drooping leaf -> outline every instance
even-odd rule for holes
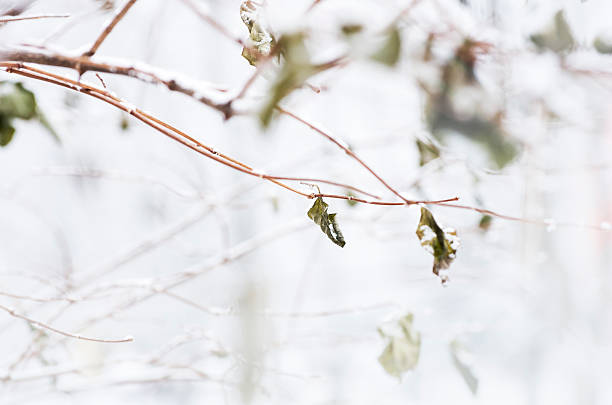
[[[246,0],[241,3],[240,10],[240,15],[243,22],[247,27],[249,31],[249,40],[246,46],[243,48],[242,55],[252,66],[255,66],[261,58],[269,55],[275,45],[275,39],[271,32],[266,27],[260,15],[260,4],[252,0]]]
[[[401,378],[402,374],[415,368],[418,362],[420,353],[421,341],[420,333],[415,330],[413,326],[413,314],[409,313],[389,327],[382,327],[378,329],[381,336],[385,339],[387,343],[378,360],[387,373],[395,377]]]
[[[438,147],[432,143],[428,141],[423,141],[417,138],[416,143],[419,153],[419,165],[423,166],[433,160],[438,158],[440,155],[440,151]]]
[[[19,119],[26,120],[37,119],[46,130],[59,142],[59,137],[50,124],[38,106],[34,94],[28,90],[20,83],[0,82],[0,146],[5,146],[11,141],[16,130],[12,124],[13,119]]]
[[[602,39],[602,38],[599,37],[594,40],[593,45],[597,52],[601,53],[602,54],[612,54],[612,41]]]
[[[127,115],[125,114],[121,114],[120,120],[119,123],[120,128],[122,131],[126,131],[128,130],[130,126],[130,122]]]
[[[557,53],[561,53],[569,50],[573,48],[575,43],[570,27],[565,18],[563,10],[559,10],[554,16],[554,20],[550,27],[539,33],[535,34],[530,37],[531,41],[541,50],[549,50]]]
[[[483,215],[480,220],[478,225],[480,229],[486,232],[491,226],[493,219],[494,218],[490,215]]]
[[[15,129],[10,123],[8,119],[2,114],[0,114],[0,146],[3,147],[9,144],[13,137]]]
[[[10,87],[10,91],[6,92],[2,91],[0,95],[0,114],[2,114],[10,119],[17,118],[28,120],[37,116],[37,107],[35,97],[33,93],[25,89],[21,83],[17,83],[13,84],[3,83],[3,91],[5,87]]]
[[[399,61],[401,50],[401,36],[398,27],[393,26],[386,34],[386,36],[382,45],[378,50],[371,55],[372,60],[379,62],[388,66],[394,66]]]
[[[357,202],[351,199],[347,199],[347,204],[352,207],[356,206],[357,204]],[[350,191],[346,191],[345,194],[346,195],[349,197],[356,197],[355,193],[349,190]]]
[[[455,257],[459,242],[456,232],[452,229],[443,229],[438,225],[430,211],[421,206],[421,217],[416,232],[422,247],[434,256],[433,269],[433,273],[440,277],[443,284],[447,282],[448,278],[446,274],[441,274],[441,270],[447,270]]]
[[[271,120],[274,109],[279,102],[297,88],[301,87],[308,78],[322,70],[320,67],[312,64],[310,60],[310,55],[305,45],[303,33],[296,33],[282,36],[278,42],[278,48],[283,57],[282,67],[270,90],[268,97],[259,115],[260,121],[263,127],[267,127]]]
[[[345,247],[345,241],[343,236],[335,219],[336,213],[328,214],[328,204],[325,203],[321,197],[317,197],[313,205],[309,210],[307,214],[309,218],[315,222],[328,237],[332,242],[341,247]]]
[[[41,125],[51,134],[58,143],[61,142],[59,136],[55,130],[47,119],[45,114],[37,107],[36,112],[36,116]]]
[[[450,351],[454,366],[458,371],[466,384],[472,393],[472,394],[476,395],[478,390],[478,385],[479,383],[470,366],[469,358],[469,354],[465,348],[457,341],[453,341],[450,345]]]

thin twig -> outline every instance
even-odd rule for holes
[[[95,73],[95,75],[99,80],[104,88],[106,89],[106,85],[104,81],[98,73]]]
[[[407,204],[414,204],[417,202],[410,200],[408,200],[391,186],[375,172],[356,154],[343,142],[337,139],[327,132],[324,131],[308,121],[287,110],[277,106],[276,109],[283,114],[291,117],[301,123],[307,126],[316,132],[323,136],[343,150],[348,155],[354,159],[367,170],[389,190],[394,194],[400,198]]]
[[[236,37],[231,33],[222,25],[220,24],[206,13],[203,9],[191,0],[182,0],[185,5],[186,5],[199,17],[224,36],[234,42],[241,46],[246,46],[244,42],[239,38]]]
[[[610,231],[609,227],[604,224],[608,223],[604,221],[602,224],[598,225],[582,223],[568,222],[562,221],[558,222],[552,219],[534,219],[512,216],[503,214],[487,209],[464,205],[447,203],[439,203],[438,206],[469,210],[506,220],[550,227],[561,227],[584,228],[602,231]]]
[[[277,318],[297,318],[312,319],[336,316],[348,315],[379,310],[385,308],[396,306],[396,304],[389,302],[365,306],[358,306],[350,308],[346,308],[331,310],[304,312],[287,312],[267,310],[257,311],[253,311],[252,314],[259,316]],[[228,308],[210,307],[202,305],[190,299],[175,293],[164,289],[163,294],[194,308],[213,316],[244,316],[242,312],[230,307]]]
[[[69,14],[65,14],[59,15],[49,14],[50,15],[45,15],[23,16],[6,16],[0,17],[0,24],[3,23],[18,21],[27,20],[43,19],[54,18],[69,18],[70,16]]]
[[[89,57],[93,56],[106,38],[111,32],[118,23],[125,15],[128,11],[134,4],[138,0],[127,0],[123,7],[115,14],[113,18],[98,37],[90,49],[82,55]]]
[[[134,107],[105,90],[55,74],[25,65],[21,63],[0,62],[0,67],[4,67],[8,73],[12,73],[58,85],[96,98],[124,111],[165,135],[191,149],[209,158],[243,173],[266,180],[295,193],[310,199],[320,197],[324,197],[349,200],[369,204],[394,206],[420,204],[418,203],[437,204],[441,202],[456,201],[457,198],[433,201],[415,201],[403,199],[404,203],[376,201],[370,201],[343,195],[305,193],[279,181],[282,177],[271,176],[254,170],[245,164],[218,152],[212,148],[201,143],[178,129],[139,109]],[[355,190],[359,190],[357,188],[339,183],[333,182],[334,184]],[[291,178],[296,181],[302,181],[302,178]],[[342,145],[331,137],[340,146]],[[366,167],[371,171],[368,166],[362,163]]]
[[[88,337],[80,335],[67,332],[60,330],[42,322],[38,321],[16,312],[14,310],[3,305],[0,305],[0,308],[12,316],[26,321],[33,325],[56,333],[64,336],[81,340],[104,343],[120,343],[131,342],[135,339],[130,336],[120,339],[105,339]]]

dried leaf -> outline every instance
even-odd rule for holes
[[[347,36],[351,36],[352,35],[357,34],[363,31],[363,26],[360,24],[346,24],[341,27],[341,29],[342,33]]]
[[[422,247],[434,256],[433,273],[440,277],[443,284],[449,280],[446,274],[441,274],[441,270],[448,269],[450,265],[456,256],[456,252],[459,242],[456,232],[451,229],[443,229],[438,225],[430,211],[421,206],[421,217],[416,232]]]
[[[251,65],[256,66],[257,62],[263,57],[267,56],[271,53],[275,43],[275,39],[271,32],[266,27],[259,13],[260,4],[252,0],[246,0],[241,3],[240,10],[240,15],[243,22],[247,27],[249,31],[249,37],[248,46],[243,48],[242,55]]]
[[[476,395],[478,388],[478,380],[474,374],[469,364],[469,354],[465,348],[460,344],[456,341],[452,341],[450,345],[450,351],[454,366],[458,370],[464,381],[472,393],[472,394]]]
[[[328,214],[328,204],[325,203],[321,197],[318,197],[307,213],[308,217],[314,221],[328,237],[332,242],[341,247],[345,247],[345,241],[337,223],[335,217],[337,213]]]
[[[575,43],[571,30],[565,18],[563,10],[560,10],[555,14],[554,21],[549,28],[542,32],[535,34],[530,37],[531,41],[541,50],[550,50],[557,53],[561,53],[569,50],[573,48]]]
[[[423,166],[433,160],[437,159],[440,155],[440,151],[438,147],[431,142],[427,141],[427,142],[417,139],[416,143],[419,153],[420,158],[419,159],[419,165]]]
[[[413,328],[413,314],[409,313],[397,321],[392,328],[379,328],[379,333],[388,342],[378,360],[378,361],[389,375],[400,378],[402,374],[415,368],[418,362],[420,353],[421,341],[420,334]]]
[[[378,62],[382,63],[388,66],[392,66],[396,65],[399,60],[400,56],[401,48],[401,37],[399,29],[397,27],[393,27],[393,28],[389,30],[383,44],[381,48],[371,55],[371,59]]]

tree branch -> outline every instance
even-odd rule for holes
[[[98,37],[90,49],[82,55],[89,57],[93,56],[106,38],[118,23],[125,15],[134,4],[138,0],[127,0],[123,7],[117,12],[113,18],[104,29]]]
[[[389,190],[401,199],[407,204],[414,204],[419,202],[417,202],[407,199],[391,186],[375,172],[343,142],[333,137],[333,136],[293,113],[278,106],[275,108],[283,114],[291,117],[323,136],[343,150],[348,155],[358,162],[362,166],[367,170]]]
[[[71,16],[67,14],[60,15],[58,14],[49,14],[48,15],[44,15],[22,16],[6,16],[0,17],[0,24],[10,22],[28,20],[42,19],[55,18],[67,18]]]
[[[203,87],[210,87],[210,89],[197,88],[180,83],[185,79],[180,79],[173,74],[147,65],[143,63],[127,65],[122,64],[97,61],[93,60],[86,56],[73,56],[61,53],[38,50],[27,50],[22,48],[14,49],[4,49],[0,47],[0,61],[10,61],[32,63],[43,65],[69,68],[75,70],[81,75],[88,71],[127,76],[149,83],[165,85],[170,91],[182,93],[222,113],[226,119],[230,118],[234,112],[223,96],[227,90],[204,82],[197,82]],[[204,94],[214,92],[218,94]]]
[[[241,46],[246,46],[244,42],[240,39],[231,34],[224,26],[220,24],[212,18],[198,5],[191,0],[181,0],[187,6],[200,18],[224,36],[234,42]]]
[[[249,166],[230,157],[218,152],[209,146],[205,145],[176,128],[147,113],[127,103],[105,90],[55,74],[25,65],[21,63],[0,62],[0,67],[4,67],[7,72],[58,85],[94,97],[111,105],[131,115],[170,138],[203,155],[222,164],[241,172],[252,176],[267,180],[277,185],[304,197],[311,199],[321,197],[349,200],[369,204],[395,206],[410,205],[422,203],[427,204],[438,204],[442,202],[456,201],[458,198],[430,201],[413,201],[404,199],[404,203],[396,202],[372,201],[343,195],[302,192],[278,180],[284,179],[294,181],[319,180],[294,177],[278,176],[269,175],[256,171]],[[326,180],[322,180],[321,182],[358,190],[358,188]]]
[[[104,343],[120,343],[131,342],[134,340],[132,336],[127,336],[121,339],[105,339],[88,337],[63,331],[42,322],[38,321],[16,312],[12,309],[0,304],[0,308],[12,316],[26,321],[33,325],[53,332],[64,336],[81,340]]]

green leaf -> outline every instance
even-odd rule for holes
[[[322,70],[322,68],[312,64],[310,60],[310,55],[305,45],[303,33],[295,33],[282,36],[278,42],[278,46],[280,53],[284,56],[284,61],[280,72],[272,86],[268,97],[259,115],[260,121],[264,128],[269,126],[274,110],[277,104],[294,90],[302,86],[308,78]]]
[[[480,220],[478,225],[480,229],[486,232],[490,227],[492,223],[493,219],[494,218],[490,215],[483,215]]]
[[[0,113],[11,119],[16,118],[27,120],[31,119],[37,116],[37,107],[35,97],[33,93],[25,89],[21,83],[10,84],[8,83],[2,83],[2,92],[0,95]],[[12,91],[6,92],[4,91],[6,87],[12,87]]]
[[[541,50],[550,50],[556,53],[560,53],[573,49],[575,42],[571,30],[565,18],[563,10],[559,10],[555,15],[553,24],[547,29],[530,37],[531,41]]]
[[[427,141],[427,142],[417,139],[416,143],[419,153],[420,158],[419,159],[419,165],[423,166],[433,160],[437,159],[440,155],[440,151],[438,147],[431,142]]]
[[[242,1],[240,9],[240,15],[243,22],[247,27],[249,31],[249,37],[248,46],[243,48],[242,55],[252,66],[256,66],[260,59],[269,55],[272,51],[275,45],[275,39],[271,32],[266,28],[259,14],[259,5],[250,0]]]
[[[127,114],[121,114],[119,125],[121,130],[123,131],[127,131],[129,129],[130,125],[130,123],[129,118]]]
[[[518,154],[519,150],[515,140],[507,135],[501,125],[501,118],[499,114],[494,117],[487,117],[478,112],[468,117],[461,116],[455,112],[446,94],[431,98],[427,113],[429,126],[434,136],[439,139],[443,139],[449,132],[461,135],[481,145],[487,152],[491,161],[495,163],[498,168],[502,168],[515,159]]]
[[[421,215],[419,223],[417,227],[416,233],[423,248],[433,255],[434,259],[433,268],[433,273],[440,277],[443,284],[449,280],[446,274],[440,274],[442,270],[448,269],[450,265],[455,258],[459,241],[456,232],[451,229],[447,229],[443,230],[436,222],[431,212],[425,208],[421,206]]]
[[[47,119],[45,114],[37,107],[36,114],[36,116],[41,125],[51,134],[58,143],[61,142],[60,138],[59,136],[50,123]]]
[[[328,237],[332,242],[341,247],[345,247],[345,241],[337,223],[335,217],[337,213],[328,214],[328,204],[325,203],[321,197],[318,197],[307,213],[308,217],[314,221]]]
[[[18,119],[28,120],[37,119],[46,130],[59,142],[59,137],[50,124],[38,106],[36,100],[35,95],[30,91],[24,88],[21,83],[0,82],[0,119],[2,120],[1,129],[2,133],[1,135],[2,139],[1,146],[8,144],[12,138],[15,131],[11,120]]]
[[[420,353],[421,341],[420,334],[413,328],[413,314],[409,313],[397,321],[392,328],[379,328],[379,334],[388,342],[378,360],[387,373],[392,376],[400,378],[402,374],[415,368],[418,362]]]
[[[603,39],[598,37],[593,43],[593,45],[597,52],[601,53],[602,54],[612,54],[612,43],[611,41],[607,41]]]
[[[354,198],[358,196],[357,195],[351,191],[349,190],[345,192],[345,194],[346,196]],[[347,199],[347,204],[352,207],[356,206],[357,204],[357,202],[351,199]]]
[[[469,359],[469,354],[465,348],[457,341],[453,341],[450,345],[450,350],[453,363],[456,368],[460,374],[473,395],[477,395],[479,381],[475,376],[469,364],[468,357]]]
[[[371,55],[371,59],[378,62],[382,63],[388,66],[392,66],[396,65],[399,60],[400,56],[401,48],[401,37],[399,29],[397,27],[393,27],[393,28],[389,30],[383,44],[382,44],[381,48]]]
[[[13,137],[15,130],[15,128],[11,125],[9,120],[7,119],[5,115],[0,113],[0,146],[3,147],[9,144]]]

